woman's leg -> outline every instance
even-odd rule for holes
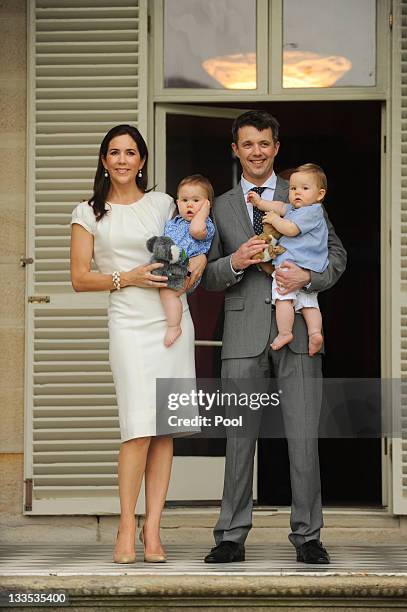
[[[145,545],[147,553],[159,554],[163,554],[163,551],[160,539],[160,525],[161,517],[167,493],[171,471],[173,452],[173,438],[164,436],[152,438],[148,452],[145,476],[146,514],[144,526]]]
[[[142,437],[129,440],[121,444],[119,456],[118,470],[120,502],[121,512],[119,526],[119,530],[115,550],[115,555],[128,554],[134,553],[136,524],[135,515],[135,508],[145,470],[147,458],[151,437]]]

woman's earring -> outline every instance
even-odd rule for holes
[[[142,178],[142,170],[140,169],[137,175],[139,178]]]
[[[106,169],[105,170],[104,175],[106,179],[109,175]]]

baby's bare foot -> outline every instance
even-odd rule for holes
[[[314,332],[309,335],[309,356],[313,356],[318,353],[322,346],[323,342],[323,337],[321,333],[319,332]]]
[[[182,331],[180,326],[168,326],[166,332],[164,340],[164,344],[166,347],[170,347],[177,339],[180,335],[181,335]]]
[[[278,350],[293,340],[293,334],[290,332],[280,332],[276,338],[275,338],[271,344],[271,348],[274,350]]]

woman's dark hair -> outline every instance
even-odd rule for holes
[[[136,127],[125,124],[121,124],[110,129],[104,137],[100,146],[98,164],[95,176],[92,197],[87,201],[93,208],[97,221],[101,220],[106,213],[105,204],[110,185],[110,177],[105,177],[105,169],[102,162],[102,158],[106,158],[110,142],[115,137],[128,134],[136,143],[141,159],[145,162],[143,168],[142,177],[136,176],[136,183],[142,192],[147,192],[148,177],[147,172],[148,153],[147,146],[142,136]]]

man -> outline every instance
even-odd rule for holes
[[[279,148],[277,120],[267,112],[250,111],[236,118],[232,130],[233,140],[232,149],[240,161],[243,171],[240,183],[214,201],[213,218],[217,231],[208,256],[208,263],[203,279],[204,288],[213,291],[226,290],[222,361],[222,379],[264,379],[274,375],[285,392],[281,396],[281,405],[289,452],[292,501],[289,539],[296,549],[298,561],[309,563],[329,563],[329,555],[320,541],[320,530],[323,525],[318,450],[318,428],[322,391],[321,354],[309,357],[307,330],[302,315],[296,314],[293,330],[294,340],[276,352],[269,346],[276,333],[275,311],[271,299],[271,278],[259,269],[253,256],[262,251],[265,243],[253,234],[261,232],[261,213],[246,201],[249,190],[255,190],[266,200],[288,201],[288,182],[274,175],[273,166]],[[257,431],[255,436],[228,435],[221,515],[214,529],[215,546],[205,558],[206,563],[242,562],[245,557],[244,543],[252,524],[252,492],[253,464]],[[277,271],[276,278],[282,293],[298,290],[323,291],[334,285],[346,267],[346,253],[325,213],[328,229],[329,267],[321,274],[302,269],[291,262],[285,262],[283,270]]]

